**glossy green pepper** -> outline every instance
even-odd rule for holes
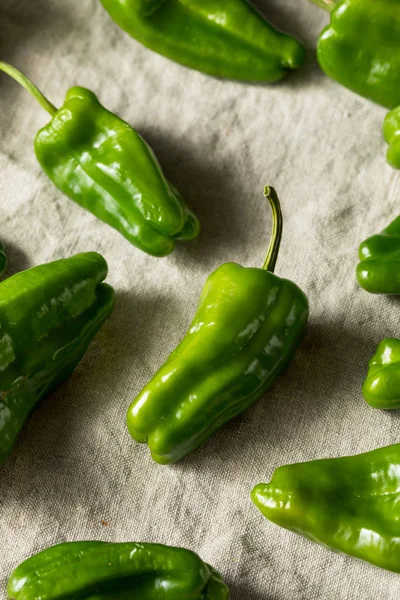
[[[282,219],[278,197],[272,188],[266,188],[265,193],[273,209],[274,227],[267,257],[263,268],[246,268],[234,263],[223,264],[208,277],[200,299],[200,304],[186,335],[164,364],[140,393],[128,409],[127,424],[131,436],[140,443],[147,443],[154,460],[161,464],[174,463],[196,448],[226,422],[244,411],[264,394],[290,362],[304,335],[308,319],[308,302],[306,296],[293,282],[280,278],[273,274],[278,254],[282,230]]]
[[[400,294],[400,215],[385,229],[379,234],[373,236],[364,241],[360,246],[359,253],[360,262],[357,266],[356,272],[358,281],[361,287],[370,293],[383,294]]]
[[[4,246],[2,242],[0,240],[0,275],[4,274],[6,270],[8,265],[8,261]]]
[[[400,572],[400,443],[355,456],[319,460],[283,466],[275,471],[269,484],[260,483],[252,491],[252,500],[267,519],[280,526],[302,535],[335,551],[350,555],[391,571]]]
[[[393,338],[386,338],[379,343],[375,354],[372,358],[369,363],[368,373],[363,385],[363,394],[365,399],[372,407],[382,409],[400,409],[400,340]]]
[[[185,549],[147,543],[70,542],[54,546],[32,557],[21,564],[12,574],[8,583],[8,598],[12,600],[96,600],[229,600],[229,591],[219,575],[213,568],[206,564],[194,553]]]
[[[181,64],[214,76],[238,80],[271,82],[281,79],[290,70],[298,68],[302,65],[304,58],[304,48],[298,41],[277,31],[251,6],[244,0],[101,0],[104,7],[118,25],[145,46]]]
[[[385,119],[383,130],[385,139],[389,146],[387,153],[387,160],[390,165],[397,169],[400,169],[400,106],[389,112]]]
[[[327,0],[311,0],[315,3],[331,11],[331,22],[320,35],[317,48],[318,61],[326,74],[354,92],[388,108],[393,108],[400,105],[400,46],[399,42],[400,20],[400,0],[341,0],[337,1]]]
[[[0,283],[0,464],[7,458],[21,429],[29,414],[37,404],[52,388],[71,374],[85,353],[91,341],[113,309],[114,293],[110,286],[101,283],[107,275],[107,265],[103,257],[96,253],[82,253],[67,259],[62,259],[21,272]]]
[[[37,158],[44,171],[60,190],[81,206],[122,234],[129,242],[151,255],[164,256],[172,252],[177,240],[190,240],[198,235],[200,229],[198,220],[184,202],[180,194],[166,179],[152,150],[138,133],[128,124],[104,108],[91,91],[81,87],[74,87],[68,91],[63,107],[57,110],[25,76],[13,67],[0,62],[0,68],[25,87],[52,116],[52,121],[37,133],[34,146]]]

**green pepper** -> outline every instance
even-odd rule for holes
[[[387,153],[387,160],[390,165],[397,169],[400,169],[400,106],[391,111],[385,118],[383,130],[385,139],[389,146]]]
[[[304,335],[308,319],[308,302],[306,296],[293,282],[280,278],[273,274],[278,254],[282,230],[282,219],[278,197],[272,188],[265,188],[265,194],[272,206],[274,221],[273,233],[263,269],[243,267],[234,263],[223,264],[208,277],[200,299],[200,304],[186,335],[164,364],[131,404],[127,416],[127,426],[132,437],[138,442],[148,444],[153,458],[158,464],[168,464],[176,462],[201,444],[226,422],[244,411],[264,394],[290,362]]]
[[[283,466],[276,469],[269,484],[260,483],[252,490],[252,499],[264,516],[272,522],[333,550],[358,558],[390,571],[400,572],[400,443],[355,456],[319,460]]]
[[[363,395],[368,404],[375,408],[382,409],[400,409],[400,340],[393,338],[386,338],[379,343],[375,354],[369,362],[369,367],[367,376],[363,384]]]
[[[34,145],[36,156],[44,171],[60,190],[81,206],[122,234],[129,242],[151,255],[164,256],[172,252],[177,240],[191,240],[199,234],[199,221],[186,205],[178,191],[167,181],[153,152],[143,139],[130,125],[104,108],[99,102],[93,92],[81,87],[74,87],[68,91],[63,107],[57,110],[26,77],[15,68],[0,62],[0,69],[11,76],[30,92],[51,115],[53,119],[37,133]]]
[[[319,38],[317,49],[317,55],[319,63],[326,74],[354,92],[388,108],[393,108],[400,105],[400,46],[399,42],[400,20],[400,0],[312,0],[315,3],[331,11],[331,22],[323,31]]]
[[[114,294],[111,287],[101,283],[107,275],[107,263],[98,253],[82,253],[67,259],[62,259],[21,272],[0,283],[0,464],[7,458],[21,429],[29,414],[37,404],[51,389],[70,375],[84,355],[91,341],[113,309]]]
[[[383,294],[400,294],[400,215],[385,229],[379,234],[373,236],[364,241],[360,246],[359,253],[360,262],[357,266],[356,272],[358,281],[361,287],[370,293]]]
[[[8,265],[8,261],[4,246],[2,242],[0,240],[0,275],[4,274],[6,270]]]
[[[104,7],[118,25],[145,46],[183,65],[211,75],[238,80],[272,82],[281,79],[290,70],[299,68],[304,60],[304,48],[297,40],[277,31],[251,6],[244,0],[101,0]]]
[[[218,572],[204,562],[194,553],[185,549],[147,543],[70,542],[54,546],[32,557],[21,564],[12,574],[8,583],[8,598],[12,600],[92,600],[229,600],[229,591]]]

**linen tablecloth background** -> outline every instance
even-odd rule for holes
[[[257,3],[273,22],[299,35],[310,49],[306,67],[276,86],[248,85],[215,79],[181,67],[141,47],[114,24],[97,0],[2,0],[0,10],[0,56],[27,73],[57,106],[62,104],[67,89],[77,83],[95,90],[103,104],[136,127],[154,149],[167,174],[199,215],[204,229],[199,241],[179,247],[169,258],[151,258],[130,245],[124,238],[62,195],[40,170],[31,147],[35,133],[49,118],[28,94],[4,75],[0,79],[0,159],[1,237],[8,246],[10,273],[82,251],[97,250],[109,261],[109,282],[116,288],[116,308],[71,378],[43,402],[24,429],[13,454],[0,471],[0,596],[4,599],[7,577],[22,560],[50,545],[69,540],[152,541],[191,548],[220,570],[232,589],[232,600],[398,599],[400,577],[331,552],[267,522],[248,498],[254,484],[268,479],[279,464],[362,452],[400,441],[399,414],[372,410],[362,401],[361,386],[368,362],[380,338],[399,335],[400,302],[369,295],[357,287],[354,270],[358,243],[387,225],[399,212],[400,176],[386,165],[381,126],[386,111],[350,93],[322,75],[312,49],[328,16],[305,0],[265,0]],[[264,183],[274,185],[280,195],[285,221],[277,274],[294,280],[308,294],[311,310],[308,334],[289,369],[262,401],[218,432],[211,440],[174,467],[161,467],[151,462],[147,448],[131,441],[124,424],[128,405],[186,331],[207,275],[224,261],[236,261],[247,266],[262,266],[270,234],[271,214],[262,192]]]

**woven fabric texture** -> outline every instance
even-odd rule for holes
[[[109,282],[116,288],[116,308],[71,378],[45,399],[26,425],[12,455],[0,471],[0,598],[4,598],[9,573],[24,559],[50,545],[71,540],[152,541],[191,548],[222,572],[232,591],[232,600],[396,600],[400,577],[327,550],[266,522],[248,497],[254,484],[268,479],[279,464],[357,453],[400,441],[399,414],[371,410],[362,399],[361,384],[377,342],[385,336],[399,336],[399,302],[360,291],[354,278],[358,243],[386,226],[399,212],[400,176],[386,165],[381,128],[385,111],[340,87],[321,73],[315,58],[315,41],[328,16],[305,0],[259,0],[258,5],[273,22],[300,36],[309,48],[305,68],[276,85],[248,85],[211,78],[177,65],[143,48],[114,25],[98,0],[2,0],[0,8],[0,56],[29,75],[56,106],[61,105],[68,88],[78,83],[94,90],[104,105],[132,124],[150,142],[167,174],[202,220],[203,233],[197,242],[180,246],[169,258],[151,258],[130,245],[124,238],[62,195],[42,173],[33,153],[33,137],[49,118],[28,94],[5,75],[0,77],[0,156],[1,238],[8,247],[10,273],[82,251],[102,252],[109,264]],[[127,406],[186,332],[207,275],[223,262],[234,261],[247,266],[262,266],[270,234],[271,214],[262,192],[264,184],[272,184],[280,195],[285,222],[277,274],[295,281],[309,296],[311,313],[308,334],[290,367],[262,400],[213,436],[211,440],[175,466],[162,467],[152,463],[147,448],[131,441],[124,424]]]

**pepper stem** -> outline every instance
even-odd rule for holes
[[[273,219],[271,240],[269,246],[266,258],[263,267],[263,269],[273,273],[275,269],[276,262],[278,257],[282,235],[283,225],[283,221],[280,203],[278,196],[274,188],[265,185],[264,191],[264,195],[268,200],[271,206]]]
[[[309,0],[321,8],[328,11],[329,12],[331,12],[339,0]]]
[[[16,68],[6,63],[0,61],[0,71],[3,71],[11,77],[29,92],[48,113],[52,116],[56,115],[57,110],[56,108],[26,76]]]

